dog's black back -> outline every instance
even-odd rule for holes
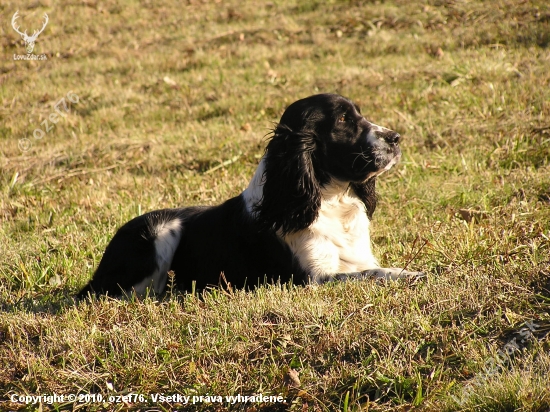
[[[80,299],[89,293],[119,295],[122,291],[130,291],[136,284],[145,279],[158,268],[155,252],[155,234],[152,228],[162,221],[180,219],[182,223],[182,234],[170,268],[176,273],[175,282],[178,289],[189,291],[193,289],[200,291],[208,286],[229,285],[236,288],[253,287],[266,283],[286,282],[305,283],[305,275],[293,258],[290,250],[271,230],[263,230],[248,216],[242,196],[239,195],[218,206],[212,207],[194,207],[179,209],[168,209],[151,212],[135,218],[120,228],[108,246],[92,280],[79,294]]]

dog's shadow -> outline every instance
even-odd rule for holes
[[[0,312],[9,313],[23,313],[41,314],[58,315],[63,313],[67,310],[74,307],[76,301],[74,289],[67,288],[59,289],[55,292],[50,291],[21,297],[10,300],[0,296]]]

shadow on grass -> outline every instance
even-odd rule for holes
[[[6,296],[10,292],[4,291],[0,297],[0,311],[9,313],[24,312],[38,314],[50,314],[55,315],[63,313],[67,309],[73,307],[77,302],[74,291],[68,288],[59,289],[59,293],[50,291],[37,293],[30,292],[26,295],[21,297],[12,296]]]

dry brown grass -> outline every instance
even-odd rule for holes
[[[288,404],[184,405],[161,403],[62,404],[59,409],[259,410],[394,410],[547,411],[549,407],[550,241],[550,11],[545,1],[318,2],[154,1],[107,1],[59,2],[48,1],[1,4],[0,123],[0,249],[0,409],[40,409],[9,401],[10,394],[148,394],[221,395],[282,394]],[[403,134],[404,162],[379,182],[380,204],[374,219],[374,248],[384,264],[425,270],[430,275],[425,283],[380,285],[360,282],[301,288],[268,285],[253,292],[214,290],[201,297],[170,295],[162,299],[73,302],[72,295],[89,279],[116,227],[140,213],[157,208],[217,203],[240,192],[251,177],[265,146],[265,136],[291,101],[318,92],[337,92],[356,100],[369,118]],[[35,54],[47,53],[47,62],[12,61],[25,50],[8,22],[19,9],[23,28],[38,24],[46,11],[51,21],[36,43]],[[531,319],[538,325],[533,337],[497,372],[483,376],[483,368]],[[53,105],[71,90],[81,98],[41,141],[31,135],[53,111]],[[17,141],[28,136],[33,146],[21,153]],[[289,385],[291,370],[298,371],[299,384]]]

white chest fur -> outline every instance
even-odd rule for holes
[[[306,229],[284,236],[284,240],[295,254],[302,268],[306,268],[310,277],[310,281],[314,283],[322,277],[334,274],[355,272],[380,267],[372,252],[369,231],[370,223],[363,203],[348,185],[340,182],[333,182],[322,190],[322,200],[318,218]]]

